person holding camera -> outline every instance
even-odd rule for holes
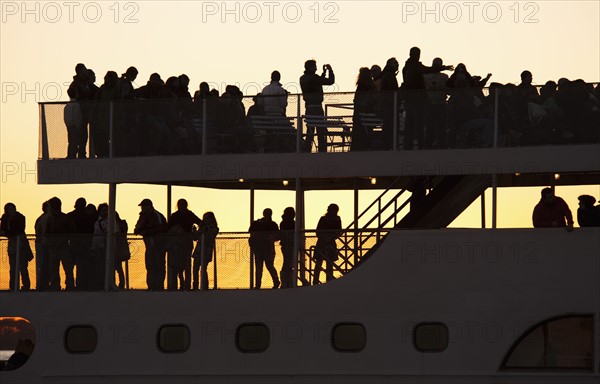
[[[327,64],[323,65],[323,73],[319,76],[317,73],[317,65],[315,60],[307,60],[304,65],[305,69],[304,73],[300,78],[300,84],[306,106],[305,107],[305,114],[311,116],[325,116],[322,105],[323,99],[323,85],[333,85],[335,81],[335,77],[331,65]],[[320,127],[316,127],[318,139],[318,152],[327,152],[327,129],[324,125]],[[310,153],[315,131],[315,126],[307,126],[307,131],[304,146],[304,151]]]

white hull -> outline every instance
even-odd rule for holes
[[[600,229],[589,228],[567,232],[561,229],[533,230],[433,230],[393,231],[373,256],[356,270],[342,278],[319,286],[274,291],[222,290],[202,292],[28,293],[0,293],[0,315],[25,317],[36,329],[35,351],[25,366],[13,372],[0,372],[1,383],[254,383],[598,383],[600,346]],[[593,370],[576,370],[525,372],[500,370],[503,360],[513,344],[534,324],[568,314],[593,316]],[[419,352],[414,347],[412,333],[415,325],[424,322],[444,323],[449,329],[449,346],[442,352]],[[270,330],[270,347],[263,353],[241,353],[236,346],[236,328],[243,323],[264,323]],[[366,330],[366,346],[361,352],[338,352],[331,345],[331,330],[337,323],[361,323]],[[70,325],[92,325],[98,330],[98,346],[91,354],[70,354],[65,350],[64,333]],[[190,329],[191,343],[187,352],[166,354],[157,348],[157,333],[160,327],[169,324],[184,324]]]

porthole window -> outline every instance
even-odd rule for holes
[[[65,347],[68,352],[74,354],[87,354],[91,353],[96,349],[98,341],[98,334],[96,328],[90,325],[77,325],[67,328],[65,335]]]
[[[593,319],[591,315],[581,315],[579,316],[568,316],[547,320],[530,328],[510,349],[502,364],[501,369],[508,370],[567,370],[571,369],[582,370],[593,370]]]
[[[27,319],[20,317],[0,317],[0,371],[10,371],[19,369],[25,365],[31,355],[33,354],[36,340],[36,333],[34,327]]]
[[[191,343],[191,336],[189,328],[185,325],[177,324],[167,325],[161,327],[158,332],[158,346],[161,351],[167,353],[182,353],[188,350]]]
[[[341,323],[334,326],[332,330],[332,345],[334,349],[340,352],[360,352],[366,347],[366,329],[362,324],[356,323]]]
[[[268,349],[270,342],[270,333],[268,327],[264,324],[254,323],[252,324],[243,324],[238,327],[236,333],[236,343],[237,347],[241,352],[248,353],[258,353],[266,351]]]
[[[413,342],[415,349],[421,352],[442,352],[448,347],[449,341],[449,334],[448,327],[442,323],[435,323],[423,323],[416,325],[413,331]]]

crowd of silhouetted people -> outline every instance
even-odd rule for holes
[[[492,146],[495,142],[495,127],[497,121],[499,145],[515,145],[600,142],[600,86],[594,87],[582,80],[571,81],[565,78],[547,82],[539,88],[532,84],[533,74],[526,70],[522,72],[520,84],[490,83],[487,95],[484,89],[492,75],[483,77],[469,74],[466,64],[444,65],[441,58],[435,58],[429,67],[420,62],[420,48],[413,47],[401,71],[403,82],[399,85],[397,77],[401,69],[398,60],[390,57],[383,69],[378,65],[359,68],[353,107],[351,151],[392,149],[395,135],[401,140],[402,149],[419,149],[473,146]],[[70,99],[64,110],[64,119],[68,134],[67,158],[87,158],[88,132],[89,144],[95,157],[191,154],[202,153],[203,146],[213,152],[238,153],[255,152],[261,144],[255,141],[252,116],[286,117],[288,102],[288,91],[282,88],[280,71],[272,71],[270,83],[253,99],[255,103],[246,111],[242,93],[236,85],[227,85],[223,94],[202,81],[192,97],[189,89],[190,81],[188,75],[171,76],[164,81],[158,73],[151,74],[146,84],[138,88],[133,87],[139,71],[131,66],[119,77],[115,71],[108,71],[101,86],[97,87],[94,71],[79,63],[68,91]],[[332,65],[325,64],[319,76],[315,59],[304,63],[304,72],[299,80],[307,116],[324,116],[322,87],[336,83]],[[310,153],[315,145],[318,152],[328,152],[328,126],[307,124],[300,148]],[[367,121],[370,116],[381,119],[378,129]],[[289,119],[289,130],[294,129]],[[449,77],[444,71],[453,71]]]
[[[71,213],[63,213],[61,199],[54,197],[42,204],[42,213],[35,222],[35,264],[36,276],[35,289],[39,291],[78,290],[126,290],[126,279],[122,264],[131,258],[128,240],[128,224],[115,212],[114,221],[110,221],[109,206],[105,203],[95,206],[86,202],[85,198],[78,198]],[[132,233],[142,236],[145,246],[146,283],[149,290],[165,290],[165,279],[167,290],[209,290],[208,266],[213,260],[216,250],[216,238],[220,230],[214,213],[209,211],[200,218],[190,210],[185,199],[178,200],[176,209],[167,221],[164,215],[155,209],[150,198],[140,201],[140,215]],[[252,222],[249,229],[249,244],[254,257],[254,289],[261,289],[263,268],[267,269],[273,281],[273,288],[286,288],[294,286],[294,254],[303,246],[295,243],[296,224],[294,207],[288,207],[283,212],[279,226],[272,219],[273,211],[268,208],[263,210],[263,217]],[[6,203],[0,221],[0,236],[8,237],[9,285],[11,290],[28,290],[32,288],[27,265],[34,257],[25,233],[26,220],[13,203]],[[314,264],[313,284],[319,284],[323,262],[327,282],[334,278],[335,263],[339,257],[337,242],[343,232],[337,204],[330,204],[316,227],[317,243],[311,248]],[[555,196],[552,188],[544,188],[541,192],[542,198],[533,211],[533,224],[535,228],[556,227],[573,228],[573,216],[567,204],[562,198]],[[580,227],[600,227],[600,205],[596,205],[596,197],[581,194],[578,199],[577,220]],[[274,268],[276,242],[280,243],[283,259],[280,272]],[[61,283],[60,268],[62,264],[65,280]],[[108,240],[109,233],[114,234],[112,246]]]
[[[565,228],[569,231],[573,229],[574,222],[572,213],[567,203],[560,197],[556,196],[552,188],[548,187],[541,190],[541,198],[539,202],[535,207],[532,216],[533,224],[535,228],[550,228],[554,227]],[[578,198],[577,220],[580,227],[600,227],[600,205],[595,205],[597,199],[590,195],[580,195]]]
[[[63,213],[61,199],[54,197],[42,204],[42,213],[35,222],[35,265],[36,273],[35,289],[39,291],[78,290],[86,291],[127,289],[123,265],[131,256],[129,244],[127,240],[128,224],[115,212],[114,221],[110,221],[109,208],[106,203],[99,204],[97,208],[81,197],[76,200],[73,212]],[[149,290],[165,290],[165,281],[167,290],[209,290],[208,266],[213,260],[219,228],[214,213],[209,211],[200,218],[190,210],[185,199],[178,200],[176,209],[167,221],[164,215],[155,209],[150,199],[143,199],[140,203],[140,215],[132,233],[142,236],[145,247],[146,284]],[[284,209],[280,226],[272,220],[272,209],[265,209],[262,218],[251,222],[249,244],[255,260],[255,282],[252,288],[261,289],[263,265],[270,272],[275,287],[287,288],[293,286],[294,243],[296,227],[294,207]],[[10,289],[28,290],[32,288],[28,271],[28,263],[34,260],[34,255],[25,234],[26,220],[13,203],[6,203],[0,223],[0,235],[8,237]],[[341,234],[341,222],[337,214],[339,207],[332,203],[317,225],[317,243],[315,247],[315,282],[319,282],[319,273],[324,260],[326,264],[327,280],[333,279],[333,264],[337,258],[336,240]],[[283,259],[281,271],[277,272],[274,266],[276,242],[280,242]],[[114,234],[113,249],[109,250],[108,233]],[[61,264],[65,280],[61,282],[60,268]]]

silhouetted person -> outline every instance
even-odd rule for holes
[[[263,94],[259,93],[252,98],[252,99],[254,103],[253,105],[249,107],[247,115],[248,119],[252,116],[264,116],[265,114],[264,106],[261,99],[262,99],[262,95]]]
[[[555,196],[553,190],[550,188],[544,188],[541,192],[541,199],[534,209],[532,218],[534,227],[536,228],[553,227],[566,227],[569,231],[573,226],[573,219],[571,211],[566,203],[562,198]]]
[[[70,242],[69,252],[71,253],[71,259],[77,268],[75,287],[80,290],[86,290],[91,288],[92,284],[97,278],[97,272],[94,266],[96,264],[91,251],[92,235],[94,232],[94,217],[90,216],[86,210],[87,201],[82,197],[76,200],[73,211],[69,212],[67,215],[71,223],[73,230]]]
[[[113,136],[114,140],[113,148],[117,156],[133,155],[137,155],[139,144],[137,121],[138,117],[137,108],[135,104],[131,102],[135,96],[135,92],[133,83],[138,76],[138,70],[133,66],[128,68],[117,82],[116,97],[117,100],[122,100],[122,102],[116,104],[114,130]]]
[[[134,98],[134,89],[133,82],[137,77],[139,71],[133,66],[128,68],[118,81],[117,86],[117,100],[130,100]]]
[[[353,124],[351,146],[351,150],[365,150],[371,147],[369,133],[362,124],[361,117],[361,113],[374,113],[377,103],[376,86],[371,74],[371,70],[365,66],[359,69],[359,74],[356,81],[356,90],[353,102],[354,102]]]
[[[168,228],[167,222],[164,215],[154,209],[151,199],[143,199],[139,205],[141,208],[140,216],[135,226],[134,233],[143,236],[145,247],[145,262],[147,273],[147,285],[149,290],[164,290],[164,282],[166,273],[166,269],[165,265],[166,261],[166,247],[164,235]]]
[[[482,80],[472,76],[463,63],[459,63],[447,83],[451,96],[449,103],[451,122],[450,138],[449,142],[453,145],[459,133],[466,137],[465,145],[478,145],[482,144],[490,146],[493,142],[493,134],[494,128],[493,113],[490,111],[487,115],[480,110],[483,104],[483,94],[482,90],[478,88]],[[477,138],[481,137],[478,143],[473,137]]]
[[[521,83],[517,87],[519,96],[526,102],[538,102],[539,98],[538,91],[536,87],[532,85],[532,72],[525,70],[520,75],[521,79]]]
[[[69,88],[67,92],[69,96],[70,100],[66,105],[64,109],[64,121],[67,128],[67,159],[76,159],[80,151],[79,148],[81,142],[82,126],[84,123],[80,101],[77,100],[77,88]]]
[[[324,260],[326,265],[325,269],[327,282],[334,279],[333,271],[335,262],[338,258],[338,251],[336,241],[341,233],[341,220],[338,214],[339,208],[337,204],[330,204],[325,215],[321,217],[316,228],[317,236],[317,243],[315,247],[315,261],[314,284],[320,284],[319,277],[323,262]]]
[[[146,100],[139,105],[142,110],[139,129],[139,134],[137,138],[140,144],[140,152],[144,155],[148,155],[153,156],[163,154],[171,147],[171,136],[168,124],[168,120],[172,105],[165,101],[171,94],[167,89],[159,74],[153,73],[146,84],[135,91],[136,98]]]
[[[5,371],[10,371],[18,369],[26,363],[33,352],[34,347],[34,343],[29,339],[23,340],[19,339],[14,352],[10,357],[6,363],[3,369]]]
[[[196,290],[200,287],[201,290],[209,290],[209,284],[207,268],[209,263],[213,260],[213,256],[216,245],[216,237],[220,231],[214,213],[209,211],[204,214],[200,225],[195,235],[198,241],[193,254],[193,289]],[[202,279],[200,282],[200,268],[202,271]]]
[[[88,135],[88,124],[90,120],[90,106],[89,102],[92,98],[92,91],[90,87],[90,76],[93,72],[89,71],[84,64],[80,63],[75,68],[76,74],[73,78],[73,80],[69,87],[67,92],[70,98],[75,98],[79,105],[81,113],[81,123],[77,125],[78,132],[75,137],[77,140],[74,144],[76,147],[76,158],[86,158],[86,150]]]
[[[383,123],[382,132],[382,143],[383,149],[387,149],[389,150],[393,148],[394,126],[394,95],[398,90],[398,84],[396,76],[399,68],[399,64],[395,57],[388,59],[384,68],[381,74],[381,81],[380,85],[381,93],[381,106]],[[399,99],[397,99],[397,105],[399,105]],[[395,112],[399,112],[397,108]],[[398,118],[396,115],[396,119],[398,122]]]
[[[108,215],[109,211],[108,204],[102,202],[98,207],[98,217],[94,225],[92,247],[92,253],[87,263],[86,272],[90,275],[86,280],[86,286],[82,289],[91,290],[102,290],[104,286],[105,268],[107,253],[107,239],[109,226]],[[78,272],[78,289],[80,289],[79,284],[79,269]],[[116,225],[114,231],[118,231]]]
[[[381,80],[382,70],[380,66],[376,64],[373,64],[370,69],[375,86],[376,90],[379,91],[381,90]]]
[[[117,211],[115,213],[117,233],[115,235],[115,256],[114,260],[115,266],[115,270],[119,279],[118,288],[121,290],[125,289],[125,282],[126,280],[123,268],[123,262],[130,260],[131,254],[127,237],[128,235],[128,225],[127,221],[121,218]]]
[[[288,288],[292,287],[292,282],[294,277],[293,273],[294,259],[295,216],[295,211],[293,207],[286,207],[282,215],[282,220],[280,224],[280,246],[283,257],[283,261],[280,273],[281,283],[281,288]]]
[[[193,242],[192,233],[194,224],[200,226],[202,222],[200,218],[188,209],[188,202],[184,199],[179,199],[177,203],[177,210],[171,216],[169,220],[169,242],[171,245],[168,255],[168,272],[167,285],[169,290],[177,290],[178,286],[178,277],[180,281],[179,288],[183,290],[189,290],[191,287],[191,259],[193,248]]]
[[[275,289],[279,287],[280,283],[277,272],[274,266],[275,251],[274,244],[278,237],[278,233],[279,229],[276,223],[272,219],[272,209],[266,208],[263,212],[263,217],[253,222],[249,229],[250,236],[249,241],[250,246],[255,258],[255,289],[260,289],[261,285],[263,269],[263,263],[271,275]]]
[[[243,94],[237,86],[233,85],[227,85],[225,93],[221,96],[219,106],[217,112],[217,131],[225,136],[222,145],[224,151],[228,151],[234,153],[244,153],[248,152],[252,149],[253,141],[253,136],[247,125],[246,112],[243,102]]]
[[[17,290],[19,286],[19,274],[22,285],[21,290],[30,290],[30,280],[28,270],[28,262],[32,260],[33,256],[27,239],[25,234],[26,220],[24,216],[16,210],[16,206],[12,203],[7,203],[4,207],[4,213],[0,219],[0,235],[8,237],[9,281],[9,286],[11,290]],[[17,273],[17,256],[19,256],[18,265],[18,276]],[[15,274],[18,277],[15,279]]]
[[[426,109],[426,117],[425,148],[444,148],[446,145],[447,99],[447,91],[446,84],[449,78],[446,74],[439,72],[424,74],[425,86],[428,94]],[[441,58],[435,58],[432,63],[432,68],[437,68],[441,69],[443,66],[443,62]]]
[[[578,223],[580,227],[600,227],[600,205],[594,205],[596,201],[595,197],[588,195],[582,195],[578,197],[579,202],[579,206],[577,212],[577,217]]]
[[[288,92],[283,88],[280,82],[281,78],[281,74],[277,71],[273,71],[271,75],[271,80],[270,84],[264,87],[260,94],[262,96],[259,100],[263,107],[266,115],[286,116],[286,113]]]
[[[177,92],[177,97],[183,99],[190,100],[191,102],[192,98],[192,97],[189,91],[189,86],[190,80],[188,76],[184,74],[178,76],[179,86]]]
[[[324,99],[323,94],[323,85],[333,85],[335,81],[335,76],[331,66],[328,64],[323,65],[323,72],[320,76],[316,74],[317,70],[317,65],[315,60],[307,60],[304,65],[305,69],[304,73],[300,78],[300,84],[303,95],[303,99],[305,103],[305,114],[312,116],[324,116],[322,104]],[[317,127],[318,145],[318,152],[327,152],[327,127]],[[311,152],[315,131],[315,126],[307,126],[307,131],[304,146],[304,152]]]
[[[62,203],[59,198],[54,197],[49,200],[49,208],[50,216],[47,223],[47,236],[49,247],[49,271],[50,289],[57,291],[61,289],[59,268],[61,264],[65,275],[65,290],[73,290],[75,287],[74,270],[74,264],[72,254],[68,249],[70,235],[74,232],[72,222],[66,214],[62,212]]]
[[[416,138],[419,148],[423,148],[424,140],[425,108],[426,103],[425,84],[424,74],[441,72],[443,70],[452,70],[453,66],[429,67],[423,65],[420,61],[421,50],[417,47],[410,48],[409,58],[406,62],[402,71],[403,75],[403,82],[402,87],[406,110],[406,120],[404,130],[404,139],[403,143],[404,149],[412,149]]]
[[[34,226],[36,237],[35,241],[36,255],[36,290],[41,291],[47,291],[49,288],[49,265],[48,242],[46,234],[48,219],[50,215],[48,202],[47,201],[42,204],[42,214],[37,218]]]
[[[118,99],[117,85],[119,81],[117,73],[113,71],[108,71],[104,78],[104,83],[99,89],[95,96],[96,101],[93,105],[92,121],[90,127],[91,134],[96,156],[100,158],[109,156],[110,118],[110,102]],[[116,119],[115,118],[116,114],[115,104],[113,104],[113,135],[116,133],[115,128]]]

